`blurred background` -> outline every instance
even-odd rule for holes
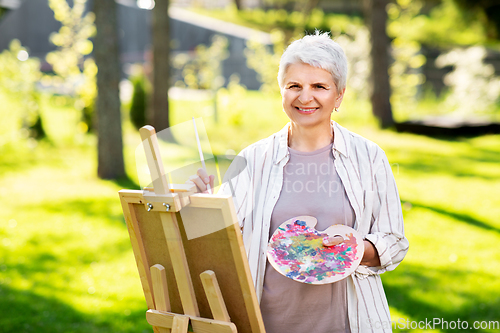
[[[158,131],[202,117],[211,154],[223,165],[244,147],[281,129],[286,124],[276,79],[279,59],[288,42],[317,30],[326,31],[345,49],[349,62],[347,92],[339,112],[331,117],[341,125],[376,142],[387,152],[400,191],[410,252],[397,270],[382,275],[395,331],[421,331],[414,322],[437,319],[449,322],[466,322],[461,331],[498,332],[500,323],[500,221],[500,2],[485,0],[217,0],[0,0],[0,332],[153,332],[145,318],[146,307],[117,192],[121,188],[140,189],[135,157],[141,143],[138,128],[151,123]],[[185,131],[174,131],[161,143],[167,153],[169,170],[198,162],[196,154],[186,154]],[[453,324],[435,326],[433,332],[453,331]]]

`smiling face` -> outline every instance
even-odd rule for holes
[[[285,74],[283,87],[281,89],[283,108],[294,126],[311,129],[320,126],[328,124],[329,129],[331,112],[341,104],[345,89],[339,94],[331,74],[326,70],[303,63],[290,64]]]

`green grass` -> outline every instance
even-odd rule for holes
[[[15,146],[3,145],[0,150],[0,332],[152,332],[144,317],[146,307],[117,193],[120,188],[138,188],[133,152],[140,143],[139,134],[125,123],[125,153],[128,173],[133,181],[114,182],[99,180],[96,176],[95,137],[78,133],[78,115],[67,106],[45,101],[44,115],[50,142],[44,141],[35,146],[24,140]],[[406,234],[410,242],[410,250],[405,260],[395,271],[383,275],[384,286],[389,300],[393,320],[414,321],[436,318],[452,321],[500,320],[500,280],[496,277],[500,267],[500,220],[500,135],[466,139],[447,140],[377,130],[365,104],[346,100],[341,113],[333,115],[343,125],[376,142],[386,151],[394,170],[404,208]],[[173,123],[190,120],[192,116],[204,116],[208,135],[215,154],[224,154],[229,148],[238,151],[249,143],[269,135],[283,126],[286,118],[280,107],[279,97],[262,97],[259,93],[249,92],[232,101],[219,96],[218,122],[207,116],[211,114],[210,102],[171,101]],[[183,150],[173,144],[166,144],[173,154],[180,156]]]
[[[144,303],[127,234],[116,193],[120,187],[116,184],[99,180],[95,177],[94,151],[88,146],[57,149],[48,145],[41,145],[36,148],[35,159],[24,165],[22,159],[30,155],[29,151],[10,150],[5,153],[17,158],[20,168],[12,162],[2,176],[0,242],[0,312],[0,324],[3,332],[32,332],[36,331],[53,332],[112,332],[116,331],[135,332],[148,327],[136,319],[143,317]]]
[[[497,245],[500,240],[500,200],[497,195],[500,191],[500,136],[487,136],[471,139],[441,140],[412,135],[381,132],[374,138],[387,152],[393,167],[403,203],[406,233],[410,243],[410,252],[397,270],[382,277],[389,299],[394,320],[401,318],[417,321],[435,318],[442,318],[448,321],[467,320],[472,327],[473,321],[499,321],[498,310],[500,306],[500,281],[496,276],[500,266],[500,252]],[[483,332],[494,332],[493,328]]]

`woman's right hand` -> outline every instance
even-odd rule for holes
[[[198,192],[204,193],[208,193],[212,194],[213,192],[215,175],[208,175],[205,169],[201,168],[199,168],[196,175],[190,176],[188,181],[185,182],[188,183],[192,183],[197,186],[196,187]],[[210,187],[210,192],[208,189],[207,185],[211,186]]]

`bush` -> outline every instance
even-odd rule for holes
[[[143,75],[137,76],[132,80],[133,88],[133,94],[130,109],[130,119],[135,128],[138,129],[145,125],[146,125],[147,96],[145,86],[145,79]]]
[[[5,109],[6,114],[2,114],[2,121],[0,125],[0,145],[11,141],[15,141],[22,137],[28,136],[37,139],[45,137],[45,133],[42,124],[42,120],[40,116],[39,94],[36,90],[36,82],[41,78],[40,63],[38,59],[29,57],[29,53],[27,51],[18,40],[13,40],[10,44],[9,49],[4,51],[0,55],[0,100],[6,100],[1,103]],[[9,111],[7,115],[7,108]]]
[[[53,32],[50,36],[50,42],[56,46],[56,50],[48,53],[45,60],[50,64],[55,75],[45,75],[43,80],[46,85],[55,88],[59,92],[70,93],[76,97],[75,106],[81,113],[81,119],[84,127],[90,132],[94,130],[93,122],[94,104],[97,94],[96,81],[97,67],[93,59],[89,57],[93,49],[93,45],[90,39],[95,35],[95,15],[91,12],[85,12],[86,0],[73,1],[72,6],[65,0],[49,0],[48,4],[54,12],[54,18],[62,24],[59,32]]]

